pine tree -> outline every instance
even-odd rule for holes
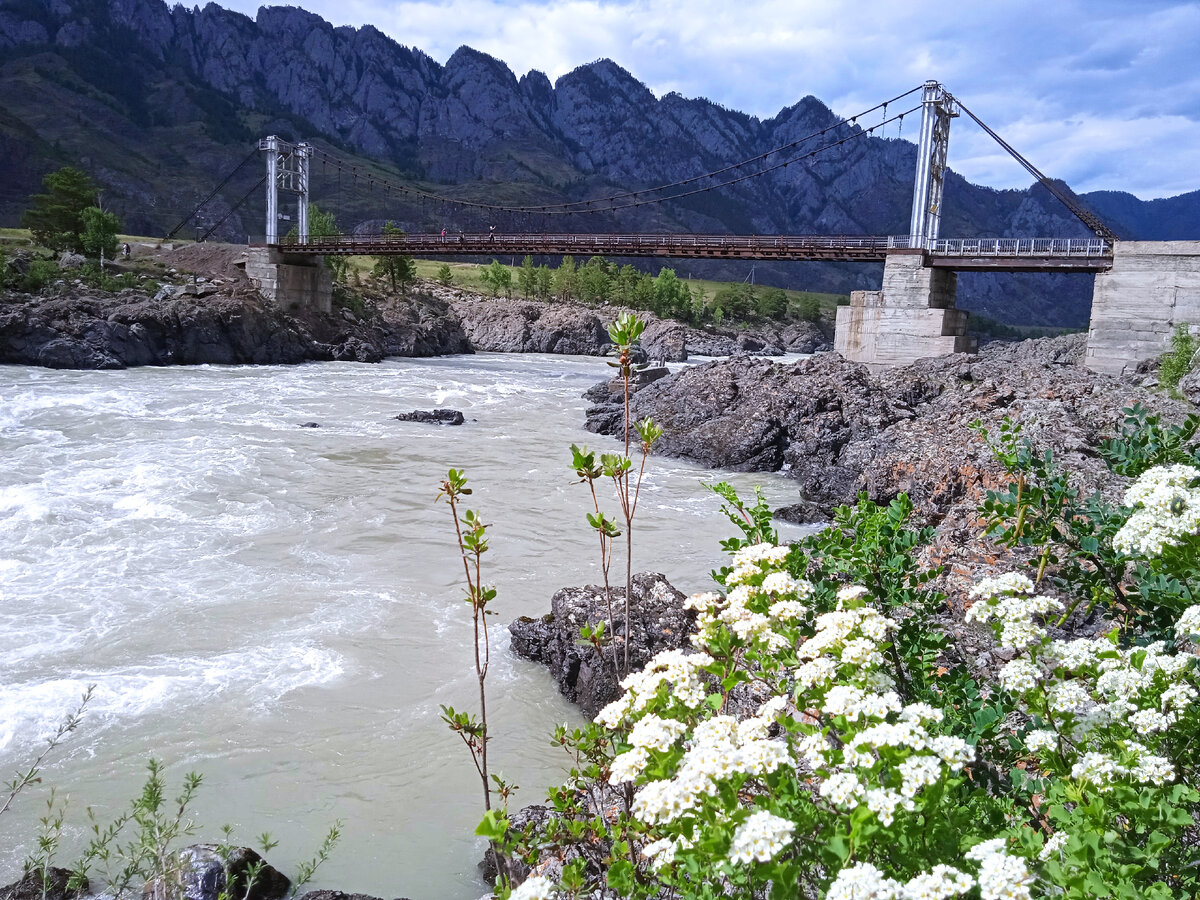
[[[22,225],[30,230],[36,241],[54,251],[69,250],[78,253],[84,252],[83,236],[85,229],[83,210],[97,205],[97,186],[87,174],[73,167],[65,167],[44,176],[43,183],[46,193],[32,195],[30,208],[26,210],[22,218]]]

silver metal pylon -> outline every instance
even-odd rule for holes
[[[278,202],[279,190],[298,195],[297,223],[298,239],[301,243],[307,242],[309,236],[308,217],[309,189],[309,161],[312,155],[312,146],[306,143],[292,144],[273,135],[259,141],[259,149],[267,152],[266,209],[265,243],[278,244],[278,224],[280,217]]]
[[[959,115],[954,98],[936,81],[927,81],[924,86],[922,120],[918,150],[910,232],[910,246],[917,248],[931,247],[938,238],[945,173],[947,160],[950,119]]]

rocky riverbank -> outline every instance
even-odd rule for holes
[[[1021,422],[1028,437],[1052,450],[1070,469],[1101,483],[1103,468],[1090,449],[1120,421],[1122,409],[1138,402],[1171,418],[1182,417],[1188,405],[1141,385],[1142,377],[1124,379],[1093,373],[1081,365],[1086,335],[990,345],[978,354],[926,360],[878,374],[829,352],[790,364],[742,356],[691,367],[641,387],[633,397],[631,413],[636,419],[649,415],[664,429],[656,450],[713,467],[747,471],[781,471],[795,479],[802,499],[822,510],[854,501],[861,491],[881,502],[905,490],[928,521],[939,521],[960,504],[974,504],[1000,478],[1000,470],[973,421],[994,429],[1005,415]],[[586,426],[593,432],[616,435],[621,427],[623,410],[605,383],[592,388]]]
[[[174,874],[179,883],[173,885],[151,882],[144,886],[143,897],[167,896],[179,900],[222,900],[233,896],[244,900],[277,900],[296,895],[290,879],[270,865],[253,849],[242,847],[224,847],[214,844],[194,844],[182,849],[177,853],[178,869]],[[71,871],[57,867],[48,867],[44,872],[31,872],[16,882],[0,887],[0,900],[111,900],[112,893],[93,893],[87,881],[77,889],[70,889]],[[369,895],[329,890],[313,890],[299,895],[299,900],[381,900]]]
[[[420,357],[480,351],[604,355],[613,349],[605,328],[620,310],[485,297],[426,282],[402,296],[362,288],[361,297],[342,300],[329,315],[307,311],[291,315],[261,297],[238,263],[243,248],[224,245],[190,245],[173,250],[152,251],[113,267],[113,273],[137,274],[139,286],[113,292],[94,288],[67,273],[39,294],[0,292],[0,362],[75,369],[108,369],[147,365],[228,364],[285,364],[323,360],[377,362],[389,356]],[[777,355],[787,352],[810,352],[828,346],[828,336],[810,322],[745,331],[697,329],[649,316],[642,347],[650,359],[680,361],[691,355],[721,356],[744,353]]]
[[[141,286],[106,292],[65,276],[38,295],[0,292],[0,362],[70,369],[111,369],[145,365],[234,364],[287,364],[320,360],[376,362],[388,356],[427,356],[472,352],[460,324],[444,301],[421,292],[354,309],[340,308],[329,314],[310,312],[292,315],[262,298],[237,263],[238,247],[192,245],[156,254],[148,277],[145,258],[141,259]]]

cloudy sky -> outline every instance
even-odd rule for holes
[[[850,115],[932,78],[938,80],[1047,175],[1065,179],[1075,190],[1122,189],[1146,199],[1200,190],[1200,2],[1141,0],[995,0],[991,2],[874,0],[563,0],[551,3],[528,0],[300,0],[293,2],[340,26],[371,24],[403,44],[421,49],[442,63],[463,43],[503,59],[517,75],[539,68],[553,80],[580,65],[605,56],[614,60],[660,95],[672,91],[705,98],[764,118],[808,94],[815,95],[841,114]],[[950,164],[972,181],[997,187],[1025,187],[1031,179],[972,123],[960,118],[951,129]],[[260,3],[255,0],[220,0],[222,5],[253,15]],[[916,130],[906,119],[904,137]]]

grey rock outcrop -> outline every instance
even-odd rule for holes
[[[233,896],[250,900],[279,900],[287,894],[291,884],[288,878],[270,865],[253,849],[241,847],[223,851],[217,844],[195,844],[179,850],[179,884],[182,900],[219,900],[223,897]],[[147,885],[146,896],[157,896],[152,885]],[[257,867],[257,874],[250,880],[251,867]],[[172,893],[165,887],[160,885],[162,894]]]
[[[638,390],[630,403],[633,418],[651,415],[665,431],[656,449],[713,467],[750,471],[782,470],[797,481],[802,496],[822,508],[853,502],[861,490],[879,502],[906,491],[927,518],[937,521],[955,507],[976,502],[984,490],[999,483],[1003,474],[973,423],[976,419],[993,431],[1004,415],[1021,422],[1026,436],[1048,448],[1088,485],[1101,488],[1108,480],[1107,471],[1091,450],[1121,418],[1121,409],[1138,402],[1177,418],[1183,414],[1183,405],[1116,378],[1095,374],[1078,365],[1085,336],[989,345],[978,355],[929,360],[877,375],[834,354],[819,354],[791,365],[740,356],[688,369]],[[586,421],[590,429],[615,435],[622,417],[597,387]],[[816,510],[809,504],[791,512],[802,518],[813,518]]]
[[[316,314],[292,317],[248,289],[236,289],[202,297],[172,294],[163,299],[151,298],[133,288],[112,294],[81,289],[79,294],[45,297],[0,294],[0,363],[16,363],[54,368],[109,369],[149,365],[232,364],[288,364],[314,360],[346,360],[375,363],[386,356],[425,356],[471,351],[455,319],[434,302],[422,303],[419,299],[399,301],[370,321],[347,322],[339,317]]]
[[[1178,388],[1181,394],[1190,402],[1194,405],[1200,406],[1200,366],[1181,379]]]
[[[689,329],[681,323],[654,319],[648,323],[640,339],[640,344],[646,355],[651,361],[672,362],[680,362],[688,360]]]
[[[683,608],[684,595],[671,586],[660,573],[638,573],[633,576],[631,611],[632,627],[627,628],[624,613],[624,585],[612,589],[613,624],[608,624],[608,606],[602,586],[567,587],[552,596],[550,613],[540,618],[522,617],[509,625],[512,650],[523,657],[546,665],[564,697],[578,705],[590,719],[605,705],[618,697],[621,691],[614,666],[613,651],[620,655],[623,669],[624,640],[628,634],[631,670],[640,670],[658,651],[687,646],[687,636],[692,629],[695,614]],[[606,631],[616,639],[600,653],[596,648],[580,640],[580,628],[606,622]]]
[[[79,890],[70,890],[68,886],[72,874],[70,870],[57,867],[48,867],[45,882],[40,872],[29,872],[16,882],[0,887],[0,900],[75,900],[88,895],[88,886],[86,882]]]
[[[598,356],[604,354],[612,344],[598,316],[585,308],[567,304],[548,304],[499,298],[487,299],[464,295],[451,304],[471,345],[477,351],[502,352],[528,352]]]

